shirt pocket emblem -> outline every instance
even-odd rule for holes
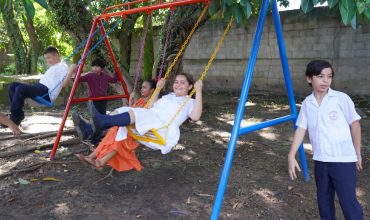
[[[336,111],[331,111],[329,114],[329,118],[332,120],[337,120],[338,118],[338,112]]]

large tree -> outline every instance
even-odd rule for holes
[[[0,2],[0,8],[1,14],[7,30],[7,34],[10,40],[11,45],[14,53],[15,63],[15,68],[16,74],[25,74],[27,70],[27,59],[26,57],[27,53],[25,49],[25,43],[24,41],[14,13],[13,2],[10,0],[3,0],[1,1]]]

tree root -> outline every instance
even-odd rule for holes
[[[30,138],[23,141],[25,141],[34,139],[38,138],[42,138],[55,136],[57,135],[57,131],[51,131],[53,132],[49,132],[31,133],[22,133],[19,137],[15,137],[10,133],[8,133],[12,135],[13,136],[9,136],[2,138],[0,138],[0,141],[11,140],[9,139],[19,138],[17,139]],[[64,135],[68,134],[72,134],[76,132],[75,131],[74,129],[67,129],[69,130],[64,130],[63,133]]]
[[[47,144],[35,146],[27,146],[24,148],[20,150],[7,152],[1,153],[0,154],[0,158],[8,157],[17,155],[25,153],[30,151],[42,149],[40,148],[46,148],[51,147],[55,144],[53,143],[49,143]],[[62,141],[58,144],[63,145],[70,145],[80,143],[80,141],[78,138],[75,138],[64,141]]]
[[[110,177],[114,178],[113,177],[113,175],[112,175],[114,170],[115,169],[111,168],[110,172],[104,177],[100,179],[99,179],[92,184],[92,185],[96,185],[100,182],[101,182],[106,179]]]
[[[43,165],[48,164],[59,164],[74,163],[78,163],[80,162],[75,160],[73,161],[40,161],[33,164],[25,168],[21,169],[11,170],[5,173],[1,174],[0,173],[0,178],[12,175],[16,173],[26,172],[30,172],[42,167]],[[79,150],[62,155],[61,156],[61,157],[65,157],[70,156],[76,153],[79,153],[86,150],[84,148],[83,150]]]

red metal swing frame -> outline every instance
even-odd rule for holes
[[[108,21],[112,18],[116,17],[120,17],[124,19],[129,15],[144,12],[148,14],[155,10],[170,8],[170,10],[175,10],[176,6],[177,7],[199,3],[205,3],[207,6],[210,2],[210,0],[180,0],[168,2],[163,2],[163,0],[158,0],[157,3],[152,3],[151,5],[138,7],[139,8],[132,8],[132,6],[142,3],[147,2],[153,2],[149,0],[138,0],[136,1],[130,2],[116,5],[106,8],[101,15],[95,17],[89,34],[89,38],[85,46],[83,54],[84,58],[78,67],[78,69],[75,80],[73,84],[71,92],[69,97],[67,103],[61,124],[60,125],[50,156],[50,159],[53,160],[55,156],[65,124],[65,122],[69,113],[72,102],[73,103],[85,102],[89,100],[109,100],[122,98],[129,99],[129,92],[127,91],[127,87],[124,81],[116,60],[110,43],[108,37],[104,37],[104,42],[107,48],[110,57],[112,61],[119,80],[122,86],[124,94],[120,95],[114,95],[101,97],[87,98],[74,98],[75,92],[77,88],[78,84],[86,59],[85,55],[87,54],[90,48],[92,41],[92,35],[98,24],[103,37],[107,34],[102,24],[102,20]],[[114,9],[121,9],[120,11],[114,12],[108,12]]]

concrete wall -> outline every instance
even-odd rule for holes
[[[313,59],[325,59],[333,64],[335,73],[333,88],[338,89],[353,95],[370,95],[370,90],[368,85],[370,81],[370,26],[362,26],[355,30],[342,24],[340,16],[326,8],[316,8],[308,15],[303,14],[300,10],[282,12],[281,17],[287,53],[295,94],[304,96],[311,91],[305,80],[304,73],[307,63]],[[205,88],[212,90],[240,90],[242,85],[255,31],[256,19],[243,26],[238,26],[234,24],[219,52],[206,78]],[[285,94],[284,80],[281,67],[275,32],[271,16],[269,15],[266,21],[252,83],[252,91],[260,91]],[[186,51],[184,58],[184,71],[199,76],[203,70],[227,23],[217,20],[211,20],[206,23],[193,37]],[[133,42],[132,67],[131,73],[135,73],[138,54],[135,48],[139,48],[138,42]],[[158,42],[157,36],[154,42]]]

